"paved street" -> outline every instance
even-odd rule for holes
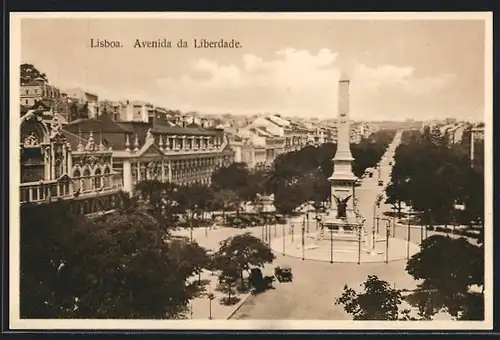
[[[231,319],[332,319],[341,320],[350,318],[340,307],[333,304],[334,299],[340,295],[345,284],[354,288],[365,281],[368,275],[373,274],[393,284],[398,288],[412,289],[417,285],[404,269],[406,261],[399,261],[388,263],[372,263],[359,265],[351,263],[333,263],[314,261],[305,261],[276,253],[277,258],[273,264],[266,266],[264,275],[273,275],[274,266],[285,265],[291,266],[294,276],[294,281],[290,283],[275,283],[275,288],[257,296],[250,296],[234,315]],[[209,231],[207,237],[203,229],[193,229],[193,237],[200,245],[209,249],[215,250],[223,239],[242,233],[249,232],[257,237],[261,237],[262,227],[256,227],[247,229],[221,228]],[[208,319],[209,301],[204,297],[193,301],[193,319]],[[235,306],[221,306],[217,300],[223,295],[214,291],[217,297],[212,303],[212,318],[217,319],[224,319],[232,312]],[[187,237],[190,231],[182,230],[176,233]],[[215,289],[216,277],[212,276],[212,280],[211,291]],[[270,235],[274,237],[274,227],[270,227]],[[247,295],[241,295],[242,300]]]
[[[273,268],[278,265],[288,265],[292,267],[294,278],[292,283],[276,283],[275,288],[257,296],[250,296],[234,314],[232,319],[333,319],[338,320],[351,318],[340,307],[334,305],[334,299],[340,295],[345,284],[356,289],[371,273],[399,288],[414,289],[417,283],[405,271],[406,259],[385,263],[332,263],[322,261],[306,260],[282,255],[279,249],[274,249],[277,257],[276,262],[265,267],[265,275],[273,275]],[[200,245],[212,250],[216,250],[222,240],[237,234],[248,232],[268,242],[282,242],[281,236],[285,235],[287,242],[291,242],[291,230],[293,225],[293,237],[296,243],[301,237],[300,233],[303,217],[296,217],[286,226],[257,227],[244,229],[222,228],[211,230],[197,229],[193,230],[193,237]],[[361,187],[357,188],[360,199],[360,211],[367,219],[367,223],[373,220],[374,213],[373,206],[377,195],[383,190],[383,186],[378,186],[378,175],[377,170],[373,177],[364,179]],[[193,318],[208,318],[208,301],[205,297],[193,301]],[[212,303],[212,318],[226,318],[235,307],[221,306],[217,301],[221,293],[216,293],[217,297]],[[391,152],[381,161],[381,173],[380,177],[386,184],[390,175],[390,169],[389,162],[392,156]],[[313,234],[316,230],[316,223],[309,221],[309,232]],[[415,233],[420,231],[412,227],[411,241],[416,240]],[[177,233],[189,237],[189,230],[182,230]],[[212,284],[210,290],[215,290],[216,278],[212,276]],[[382,205],[379,214],[390,206]],[[397,237],[401,240],[405,239],[399,237],[401,233],[398,226]],[[412,245],[413,254],[416,246]],[[391,242],[397,242],[391,238]],[[394,146],[389,149],[394,150]]]
[[[381,279],[393,284],[398,289],[413,289],[418,284],[405,272],[406,260],[384,263],[363,263],[359,265],[351,263],[332,263],[299,259],[286,256],[278,255],[276,265],[285,264],[289,265],[293,268],[294,278],[293,283],[285,284],[277,284],[276,290],[271,290],[261,295],[250,297],[234,315],[233,319],[330,319],[334,320],[351,319],[339,306],[334,305],[334,299],[340,295],[345,284],[356,289],[371,274],[376,275]],[[363,178],[362,186],[357,188],[361,215],[365,216],[368,231],[373,224],[374,213],[379,214],[386,209],[391,210],[385,205],[381,205],[380,211],[374,211],[374,203],[377,195],[383,191],[383,186],[378,186],[379,172],[375,171],[373,178]],[[385,186],[389,182],[391,168],[390,163],[399,140],[398,134],[389,150],[380,163],[380,179],[384,181]]]
[[[339,297],[345,284],[356,289],[371,274],[376,275],[381,279],[385,280],[399,288],[412,289],[417,285],[404,269],[406,262],[402,261],[386,264],[382,263],[374,264],[347,264],[306,261],[278,255],[274,265],[288,265],[292,268],[294,279],[292,283],[275,283],[275,288],[257,296],[251,296],[234,315],[232,319],[301,319],[305,320],[314,319],[348,320],[353,318],[344,312],[341,306],[334,305],[335,298]],[[272,274],[272,268],[268,267],[266,271],[268,276]]]

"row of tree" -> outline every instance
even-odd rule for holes
[[[290,214],[303,203],[313,201],[317,207],[329,199],[330,189],[328,178],[333,172],[333,164],[332,160],[336,151],[336,144],[328,143],[316,147],[308,146],[299,150],[282,154],[277,157],[270,170],[249,171],[243,163],[235,163],[227,167],[220,169],[212,175],[212,187],[215,192],[224,190],[226,197],[229,192],[233,192],[232,197],[238,197],[242,201],[256,202],[259,194],[269,195],[274,193],[274,205],[280,214]],[[353,171],[355,175],[362,176],[366,168],[376,166],[395,135],[395,130],[381,130],[363,139],[360,143],[351,145],[351,151],[354,158]]]
[[[113,212],[90,219],[84,216],[72,214],[66,202],[37,205],[25,205],[21,207],[21,243],[20,308],[21,318],[90,318],[163,319],[182,318],[188,310],[189,301],[204,294],[206,282],[199,279],[202,269],[219,272],[219,290],[228,295],[229,303],[239,281],[243,285],[243,272],[253,267],[259,267],[274,260],[274,256],[270,248],[259,239],[247,234],[232,237],[222,242],[219,250],[213,256],[195,242],[171,236],[171,229],[180,225],[172,217],[174,212],[164,213],[161,204],[154,206],[123,194],[123,207]]]
[[[402,203],[412,207],[415,212],[421,213],[422,221],[426,225],[459,223],[470,224],[476,223],[481,224],[484,217],[484,173],[476,168],[470,166],[470,162],[468,144],[463,143],[449,144],[448,139],[440,133],[439,129],[426,128],[422,131],[415,130],[405,131],[402,136],[402,141],[395,151],[395,163],[391,175],[391,183],[386,187],[387,202],[393,204],[401,212]],[[454,208],[458,203],[466,208],[462,211]]]
[[[389,283],[374,276],[369,276],[362,286],[364,291],[358,292],[346,285],[341,296],[336,299],[336,304],[342,305],[345,311],[353,316],[354,320],[430,320],[436,313],[445,312],[457,320],[484,320],[484,245],[481,237],[478,245],[471,244],[468,239],[437,235],[433,235],[423,240],[420,251],[409,259],[406,266],[406,272],[419,282],[416,290],[405,292],[393,288]],[[469,142],[466,137],[462,143],[449,144],[447,136],[441,134],[439,130],[426,128],[422,131],[405,131],[402,136],[402,142],[397,148],[395,154],[395,163],[391,175],[391,182],[386,189],[387,201],[401,212],[402,203],[412,207],[413,211],[421,213],[422,222],[431,225],[435,223],[482,223],[484,214],[484,174],[481,168],[471,166],[469,156]],[[458,215],[454,207],[458,203],[463,204],[466,209]],[[417,310],[417,314],[409,312],[412,306]]]
[[[346,285],[340,297],[336,299],[335,304],[342,305],[346,313],[353,315],[354,320],[430,320],[438,313],[447,313],[456,320],[484,320],[484,247],[473,245],[463,238],[458,239],[440,235],[435,235],[424,239],[420,252],[411,257],[407,263],[406,270],[414,279],[420,282],[415,290],[404,292],[392,286],[387,282],[372,275],[362,284],[363,292],[358,292]],[[418,312],[412,312],[412,308]]]
[[[128,206],[115,212],[92,219],[79,215],[73,215],[64,201],[41,205],[26,205],[21,208],[21,253],[20,310],[22,318],[176,318],[186,311],[188,301],[196,297],[202,290],[195,284],[188,284],[188,279],[197,273],[205,262],[205,257],[196,255],[206,253],[194,243],[182,242],[165,242],[162,226],[154,216],[136,206]]]

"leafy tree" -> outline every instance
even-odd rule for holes
[[[241,199],[236,192],[232,190],[225,189],[215,192],[213,198],[215,206],[221,208],[225,217],[225,211],[231,210],[235,210],[239,211],[241,203]]]
[[[354,320],[397,320],[400,318],[399,307],[402,302],[402,296],[400,291],[391,288],[388,282],[379,279],[374,275],[369,275],[366,281],[360,286],[364,287],[364,293],[357,293],[354,289],[350,288],[346,285],[341,296],[335,300],[335,304],[339,305],[343,305],[345,312],[352,315]],[[406,310],[403,314],[409,314]]]
[[[421,223],[432,225],[436,223],[448,224],[459,221],[463,223],[481,222],[484,215],[483,188],[485,175],[470,168],[468,151],[464,145],[457,144],[449,145],[448,139],[441,136],[438,130],[428,128],[423,131],[404,131],[402,138],[402,142],[397,148],[395,154],[395,163],[391,175],[391,182],[386,191],[388,198],[387,202],[398,206],[403,202],[412,206],[413,210],[421,213],[422,219]],[[454,207],[456,203],[463,203],[466,207],[466,213],[458,215]]]
[[[288,186],[283,186],[275,193],[274,198],[274,206],[278,212],[284,215],[289,215],[293,213],[301,204],[307,201],[310,196],[310,188],[307,187],[306,183],[302,182],[303,183],[298,183]]]
[[[40,78],[47,82],[47,78],[46,74],[39,71],[34,65],[26,63],[23,63],[20,67],[20,81],[21,85],[26,84],[38,78]]]
[[[153,180],[145,180],[136,184],[135,189],[139,202],[136,204],[142,204],[142,208],[150,211],[151,214],[157,219],[161,226],[161,229],[165,236],[170,235],[172,229],[177,228],[178,219],[176,214],[178,210],[179,197],[178,188],[175,184]]]
[[[238,270],[230,265],[223,268],[218,278],[218,285],[215,290],[222,292],[228,296],[222,300],[223,303],[228,305],[236,303],[239,299],[235,296],[237,293],[237,282],[239,275]]]
[[[398,182],[391,182],[386,188],[386,197],[387,195],[386,203],[392,204],[392,205],[397,211],[399,216],[401,214],[402,208],[403,203],[408,200],[406,193],[407,187],[407,183],[403,182],[404,183]]]
[[[206,249],[200,246],[195,242],[190,242],[186,244],[185,243],[187,258],[185,259],[191,263],[190,268],[194,268],[194,273],[198,275],[200,280],[200,276],[203,269],[209,269],[211,260],[207,253]]]
[[[233,191],[242,199],[246,201],[252,201],[258,192],[256,187],[255,176],[252,176],[245,163],[233,163],[226,167],[222,167],[212,174],[212,187],[214,191],[229,190]]]
[[[222,241],[220,247],[215,255],[215,267],[223,271],[229,268],[231,273],[234,269],[239,273],[242,285],[244,284],[243,277],[243,272],[248,270],[252,267],[261,267],[265,264],[274,261],[275,257],[269,246],[249,233],[235,236]]]
[[[453,316],[462,319],[473,316],[477,318],[484,310],[484,298],[480,299],[480,294],[471,292],[470,287],[475,286],[484,288],[484,248],[473,245],[463,238],[456,239],[440,235],[434,235],[423,240],[420,252],[412,256],[407,264],[406,269],[415,280],[424,280],[419,285],[419,289],[414,295],[412,301],[421,308],[427,305],[427,314],[431,316],[443,309]]]
[[[201,265],[193,254],[192,249],[183,242],[158,242],[159,222],[145,211],[127,208],[89,220],[85,217],[73,215],[65,201],[48,204],[21,207],[21,318],[122,318],[129,319],[144,318],[153,319],[178,317],[185,311],[189,300],[198,295],[198,285],[189,284],[188,279],[193,276]]]

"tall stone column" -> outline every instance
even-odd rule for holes
[[[354,208],[355,192],[354,188],[357,178],[352,171],[352,163],[354,159],[351,154],[349,132],[350,132],[349,109],[349,89],[350,81],[346,75],[343,73],[339,81],[338,94],[338,111],[337,134],[337,149],[333,159],[334,167],[332,175],[328,178],[331,186],[331,210],[329,213],[328,224],[342,228],[355,228],[359,231],[357,222],[358,220]]]

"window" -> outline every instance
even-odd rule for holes
[[[86,169],[83,174],[83,191],[87,191],[91,189],[91,182],[90,173],[89,169]]]
[[[61,160],[57,159],[55,163],[55,178],[57,179],[61,177],[63,173],[63,166]]]
[[[110,175],[110,171],[109,167],[106,167],[104,171],[104,176],[103,181],[104,187],[110,187],[110,179],[111,179]]]
[[[73,174],[73,188],[75,192],[79,190],[80,188],[81,179],[80,181],[81,174],[79,170],[75,170]]]
[[[101,170],[98,168],[97,168],[94,173],[93,184],[93,188],[95,189],[99,189],[101,186],[101,181],[102,177],[101,174]]]

